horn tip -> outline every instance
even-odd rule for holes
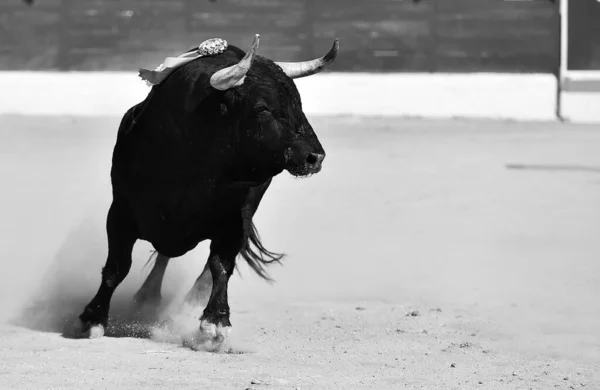
[[[330,50],[323,58],[328,64],[329,65],[334,62],[338,55],[339,49],[339,39],[335,37],[333,45]]]

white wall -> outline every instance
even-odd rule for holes
[[[562,94],[561,111],[561,115],[565,121],[580,123],[600,123],[600,93],[567,92]]]
[[[468,74],[437,74],[392,74],[380,75],[358,74],[327,74],[320,78],[314,77],[299,81],[307,111],[321,114],[328,113],[349,113],[371,115],[395,115],[442,118],[457,117],[486,118],[501,118],[521,120],[555,120],[555,99],[556,81],[553,76],[541,75]]]
[[[328,73],[297,80],[307,114],[397,116],[445,118],[457,117],[525,120],[556,120],[556,79],[551,75],[485,74],[378,74],[356,73]],[[93,115],[121,115],[132,105],[143,99],[150,89],[134,73],[124,72],[0,72],[0,114]],[[567,111],[579,107],[568,98],[564,107]]]

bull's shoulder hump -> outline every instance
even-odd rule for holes
[[[135,126],[136,120],[140,113],[142,106],[143,102],[141,102],[127,110],[123,116],[118,130],[118,135],[120,136],[129,134],[133,130]]]

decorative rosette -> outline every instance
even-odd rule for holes
[[[217,55],[223,53],[227,49],[228,45],[227,41],[220,38],[213,38],[205,41],[200,44],[197,51],[200,56],[208,56]]]

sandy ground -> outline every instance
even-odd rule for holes
[[[172,263],[165,280],[165,316],[171,316],[173,326],[138,327],[130,307],[131,297],[149,269],[142,269],[152,247],[141,241],[134,250],[134,267],[114,298],[109,337],[95,340],[70,340],[61,335],[97,289],[106,254],[104,219],[110,200],[109,171],[111,153],[119,118],[16,117],[0,116],[0,175],[2,179],[0,233],[3,256],[0,266],[0,389],[188,388],[193,389],[401,389],[405,388],[480,389],[600,389],[600,129],[575,125],[316,117],[311,120],[328,153],[323,172],[304,181],[281,175],[264,198],[256,220],[266,247],[289,254],[283,267],[273,266],[274,286],[261,281],[243,263],[229,285],[234,331],[224,354],[199,351],[183,346],[182,339],[196,327],[201,308],[191,315],[175,315],[178,301],[201,271],[207,252],[207,243]]]

